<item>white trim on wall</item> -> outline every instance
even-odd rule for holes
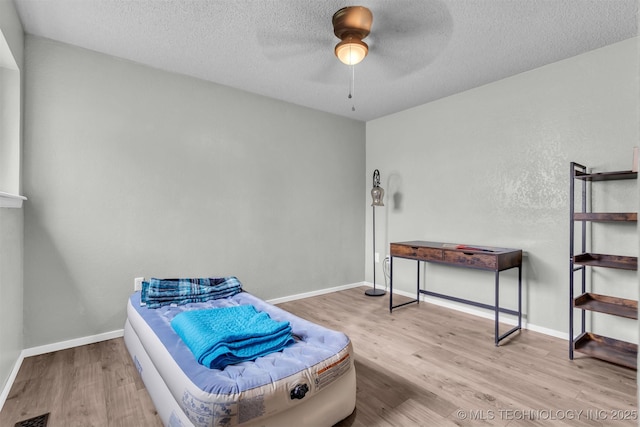
[[[420,301],[451,309],[483,318],[493,320],[495,315],[493,311],[480,309],[470,306],[456,304],[439,298],[420,295]],[[523,313],[522,324],[522,328],[557,338],[568,340],[568,333],[547,328],[532,324],[526,321],[525,313]],[[517,319],[513,316],[506,315],[502,314],[500,318],[500,322],[510,325],[517,325]],[[411,298],[415,298],[416,294],[400,290],[394,290],[394,295],[399,295]],[[364,285],[373,286],[372,284],[366,283]]]
[[[0,191],[0,208],[21,208],[24,200],[25,202],[27,199],[26,197],[14,194],[4,192]]]
[[[469,306],[457,304],[435,297],[427,297],[421,294],[420,301],[451,309],[473,315],[479,317],[494,320],[494,312],[490,310],[485,310]],[[371,282],[359,282],[356,283],[304,293],[268,300],[266,301],[275,305],[282,303],[344,290],[362,286],[374,287]],[[526,321],[525,315],[523,312],[522,328],[561,339],[568,340],[568,333],[532,324]],[[500,318],[500,322],[510,325],[517,325],[517,319],[513,316],[503,315]],[[395,290],[393,294],[411,298],[415,298],[415,294],[400,290]],[[377,285],[378,289],[381,286]]]
[[[75,347],[94,343],[116,338],[123,336],[125,330],[122,329],[104,333],[65,341],[26,349],[22,350],[6,383],[4,388],[0,394],[0,411],[1,411],[7,398],[11,388],[16,378],[23,361],[27,357],[34,356]]]
[[[4,388],[0,393],[0,411],[1,411],[7,398],[11,388],[17,376],[19,370],[24,359],[23,350],[20,354],[8,378]]]
[[[90,344],[115,338],[122,337],[124,332],[123,329],[113,331],[104,333],[55,343],[29,348],[22,351],[23,357],[29,357],[47,353]]]
[[[0,29],[0,93],[4,94],[0,100],[0,188],[15,193],[20,192],[20,180],[21,122],[21,74],[20,69],[4,35]],[[3,193],[0,197],[0,207],[21,207],[22,201],[19,195],[16,201],[21,206],[6,205],[4,196],[8,193]]]
[[[368,284],[364,282],[360,282],[356,283],[350,284],[329,288],[323,289],[315,291],[304,293],[278,298],[267,300],[268,303],[275,305],[291,301],[325,294],[340,291],[357,287],[362,286],[367,286]]]

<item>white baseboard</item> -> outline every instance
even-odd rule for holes
[[[363,286],[367,286],[368,284],[364,282],[359,282],[357,283],[349,284],[330,288],[293,295],[284,297],[267,300],[265,301],[273,305],[305,298],[316,296],[339,291],[353,288]]]
[[[454,310],[484,318],[493,320],[495,316],[494,312],[490,310],[485,310],[477,307],[459,304],[435,297],[421,295],[420,301],[422,301]],[[523,317],[522,324],[522,328],[558,338],[568,340],[568,333],[555,330],[529,323]],[[513,316],[501,314],[500,322],[511,325],[517,325],[517,318]],[[394,295],[399,295],[415,299],[415,293],[408,292],[400,290],[394,290]],[[372,286],[370,283],[364,283],[368,286]]]
[[[487,319],[493,320],[495,315],[493,311],[489,310],[484,310],[473,306],[458,304],[439,298],[421,295],[421,301],[451,309]],[[282,303],[329,293],[348,289],[363,286],[373,287],[373,284],[368,282],[361,282],[304,293],[268,300],[266,301],[275,305]],[[555,330],[529,323],[523,318],[522,325],[523,329],[529,330],[565,340],[568,340],[568,333]],[[517,319],[513,316],[501,314],[500,321],[506,324],[513,325],[517,325]],[[411,298],[415,298],[415,294],[399,290],[395,290],[393,295],[399,295]],[[385,287],[377,284],[376,287],[381,288]]]
[[[124,329],[118,330],[91,336],[64,341],[26,349],[22,350],[6,383],[0,395],[0,410],[2,410],[20,368],[25,358],[38,355],[61,350],[94,343],[123,336]]]
[[[22,352],[24,357],[29,357],[47,353],[66,349],[98,342],[120,337],[122,337],[124,333],[123,329],[113,331],[104,333],[60,342],[45,345],[26,349]]]
[[[0,394],[0,411],[1,411],[8,396],[11,388],[17,376],[19,370],[24,359],[24,354],[23,356],[24,350],[19,355],[17,360],[15,364],[5,385],[5,386]]]
[[[568,341],[570,335],[566,332],[563,332],[543,327],[528,323],[526,329],[546,335],[551,336]]]

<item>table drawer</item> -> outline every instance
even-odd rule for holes
[[[497,258],[495,255],[471,253],[472,252],[452,251],[444,251],[444,260],[445,262],[459,265],[485,269],[497,270]]]
[[[430,261],[441,261],[443,258],[442,250],[437,248],[422,247],[392,244],[391,243],[390,251],[392,256],[421,260]]]

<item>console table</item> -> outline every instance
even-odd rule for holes
[[[423,294],[494,310],[495,314],[495,345],[499,346],[499,342],[521,328],[522,310],[522,250],[481,246],[475,246],[423,241],[410,241],[390,244],[390,289],[389,308],[391,313],[393,309],[412,303],[419,303],[420,294]],[[491,305],[425,290],[420,288],[420,265],[421,261],[495,272],[495,304]],[[416,299],[393,306],[393,258],[403,258],[417,261]],[[518,311],[499,307],[499,272],[512,268],[518,268]],[[503,334],[499,335],[499,312],[518,316],[518,325]]]

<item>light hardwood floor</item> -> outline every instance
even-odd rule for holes
[[[568,342],[529,331],[518,332],[499,347],[493,345],[493,321],[424,303],[408,306],[388,313],[388,297],[365,297],[363,287],[285,303],[278,306],[301,317],[347,333],[354,344],[357,375],[357,396],[356,411],[337,426],[481,426],[637,426],[636,371],[578,355],[574,361],[568,360]],[[17,421],[49,412],[49,427],[76,426],[162,426],[132,363],[121,338],[104,342],[25,359],[0,416],[0,426],[12,427]]]

